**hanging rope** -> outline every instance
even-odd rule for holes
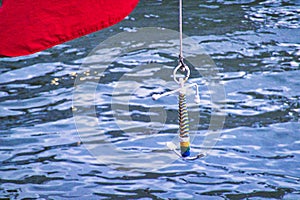
[[[183,47],[182,39],[183,35],[182,37],[183,33],[182,26],[182,0],[179,0],[179,24],[180,40],[180,46],[179,59],[180,61],[183,60],[183,52],[182,52],[183,50],[182,45]]]
[[[190,70],[188,66],[184,63],[183,58],[183,32],[182,27],[183,29],[182,14],[182,0],[179,0],[179,44],[180,48],[179,53],[179,58],[178,65],[174,70],[173,75],[175,82],[177,82],[179,85],[179,81],[180,80],[176,79],[176,74],[179,68],[183,73],[184,71],[186,74],[184,80],[185,83],[188,79],[190,75]]]

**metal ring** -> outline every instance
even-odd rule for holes
[[[185,83],[188,79],[190,75],[190,71],[189,67],[185,64],[181,62],[180,62],[176,68],[174,69],[173,74],[173,78],[176,83],[180,84],[180,83],[179,79],[176,78],[176,74],[179,69],[183,66],[184,66],[184,68],[186,71],[186,75],[184,79],[184,81]]]

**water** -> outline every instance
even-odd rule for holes
[[[194,1],[184,2],[184,32],[203,47],[216,64],[219,76],[226,92],[226,107],[222,108],[227,113],[224,128],[217,144],[206,158],[193,162],[175,161],[163,169],[147,170],[117,169],[112,165],[106,165],[96,160],[81,142],[74,123],[73,112],[82,112],[72,107],[75,75],[82,72],[82,62],[92,49],[102,41],[122,31],[129,32],[141,27],[152,26],[177,30],[177,1],[142,1],[131,15],[119,24],[107,29],[30,56],[14,58],[1,58],[0,79],[0,146],[0,195],[1,199],[198,199],[300,199],[300,113],[300,65],[300,3],[296,1],[258,1],[244,0],[242,1]],[[144,156],[148,156],[163,148],[163,142],[168,141],[177,131],[177,112],[176,97],[169,97],[158,102],[151,101],[151,90],[165,91],[163,75],[154,71],[146,72],[137,67],[150,60],[165,66],[165,72],[171,71],[172,64],[176,64],[176,57],[172,54],[156,53],[148,48],[141,52],[133,55],[126,55],[119,61],[114,63],[107,72],[108,78],[103,78],[99,84],[96,105],[99,128],[111,142],[130,151],[142,151]],[[131,116],[133,120],[128,131],[122,131],[115,123],[114,108],[119,105],[117,99],[111,105],[111,95],[114,87],[123,75],[131,73],[146,77],[135,83],[129,81],[127,87],[136,84],[138,89],[129,110],[121,110],[120,116]],[[213,109],[201,78],[192,75],[191,81],[201,83],[201,97],[204,103],[190,110],[191,115],[199,113],[200,122],[197,126],[199,136],[193,142],[195,151],[201,149],[201,144],[209,124],[209,120]],[[160,112],[164,108],[167,116],[165,125],[151,115]],[[96,133],[90,137],[90,142],[98,142]],[[154,81],[143,85],[143,81],[152,77]],[[124,96],[129,95],[130,91],[122,91]],[[141,127],[145,127],[145,131],[140,133]],[[174,154],[161,151],[169,156]]]

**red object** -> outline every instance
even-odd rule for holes
[[[30,54],[49,48],[53,46],[105,28],[114,24],[125,18],[134,8],[137,4],[139,0],[3,0],[3,4],[0,8],[0,55],[5,56],[18,56]]]

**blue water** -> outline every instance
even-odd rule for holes
[[[0,58],[0,199],[214,199],[289,199],[293,200],[300,199],[300,8],[300,3],[296,1],[265,0],[261,1],[248,0],[234,1],[184,1],[184,33],[197,42],[214,61],[220,82],[224,87],[226,98],[222,104],[222,111],[226,117],[226,121],[216,144],[206,157],[196,161],[188,162],[177,159],[175,154],[165,149],[164,142],[169,141],[177,134],[177,100],[174,95],[156,102],[151,99],[151,93],[168,91],[165,82],[176,63],[176,55],[159,50],[169,46],[172,41],[162,41],[163,45],[155,49],[145,49],[136,53],[125,55],[118,61],[114,62],[96,87],[94,107],[96,112],[96,122],[99,131],[89,135],[83,135],[79,126],[74,126],[78,113],[90,120],[86,124],[94,123],[92,115],[82,108],[73,106],[73,92],[77,90],[74,84],[80,75],[92,77],[98,77],[93,71],[87,72],[82,65],[86,56],[101,42],[121,32],[129,33],[143,27],[161,27],[177,31],[177,3],[168,1],[142,1],[131,15],[117,25],[33,55],[14,58]],[[168,165],[161,168],[139,169],[123,166],[117,168],[113,157],[99,160],[89,149],[89,145],[100,144],[110,142],[128,152],[136,152],[144,163],[158,153],[171,160]],[[214,109],[203,79],[192,74],[190,81],[200,84],[201,105],[190,108],[190,116],[197,116],[201,122],[195,124],[197,137],[193,140],[193,151],[199,151],[203,148],[202,143],[209,127],[211,115]],[[123,84],[124,89],[136,88],[128,110],[124,109],[124,104],[121,100],[132,95],[132,91],[123,90],[112,97],[116,85],[124,75],[129,77],[133,74],[139,75],[140,79]],[[150,61],[156,64],[148,71],[138,67]],[[116,122],[116,116],[115,112],[119,113],[119,126]],[[107,52],[114,52],[118,49],[112,48]],[[131,122],[125,121],[129,115]],[[104,58],[110,58],[108,53]]]

